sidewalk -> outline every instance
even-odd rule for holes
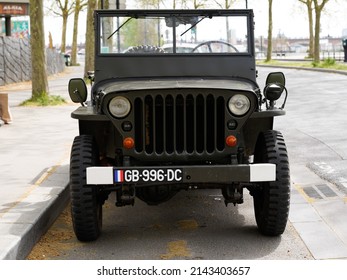
[[[29,82],[4,86],[0,87],[0,92],[8,93],[9,104],[13,119],[13,123],[9,125],[1,125],[0,130],[0,237],[0,259],[24,259],[41,236],[45,232],[67,204],[69,197],[68,188],[68,169],[70,149],[74,138],[78,133],[78,123],[69,116],[78,105],[71,103],[67,89],[69,79],[73,77],[83,77],[83,66],[77,67],[68,67],[64,72],[48,78],[50,94],[62,96],[69,103],[63,106],[41,107],[26,107],[18,106],[21,102],[31,97],[31,83]]]

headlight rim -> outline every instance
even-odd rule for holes
[[[123,119],[125,118],[130,114],[132,107],[130,100],[126,97],[121,95],[119,95],[114,97],[109,101],[108,106],[108,110],[110,114],[114,117],[118,119]],[[116,99],[120,99],[126,102],[128,108],[123,112],[125,113],[118,114],[113,111],[111,106],[112,106],[113,101],[114,103]]]
[[[244,116],[250,111],[251,107],[251,102],[250,98],[246,95],[241,93],[237,93],[231,97],[230,98],[227,104],[228,106],[229,112],[233,115],[237,117],[241,117]],[[231,106],[236,103],[231,100],[238,98],[236,97],[240,97],[244,98],[245,103],[242,105],[246,106],[246,109],[242,109],[234,108]],[[235,105],[234,106],[235,108]]]

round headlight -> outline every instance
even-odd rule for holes
[[[230,99],[228,103],[228,106],[231,113],[237,116],[240,116],[246,114],[250,108],[250,101],[248,97],[244,95],[240,94],[237,94],[230,98]]]
[[[129,100],[126,98],[122,96],[117,96],[112,99],[109,104],[109,110],[112,115],[117,118],[122,118],[126,117],[129,113],[131,109],[131,105]]]

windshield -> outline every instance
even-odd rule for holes
[[[170,15],[156,16],[152,15],[146,16],[113,16],[109,14],[99,16],[99,54],[121,54],[125,55],[134,54],[196,54],[232,54],[247,53],[250,51],[247,31],[248,29],[248,21],[246,15],[229,16],[212,15]]]

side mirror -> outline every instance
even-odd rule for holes
[[[275,103],[275,101],[279,99],[284,91],[286,91],[286,95],[285,100],[283,104],[280,109],[284,108],[287,97],[287,91],[285,87],[285,77],[283,73],[281,72],[273,72],[268,75],[268,76],[266,80],[266,85],[263,92],[266,99],[267,100],[268,100],[270,104],[268,105],[267,103],[267,108],[270,109],[274,109]]]
[[[74,103],[82,103],[82,106],[85,101],[86,102],[88,90],[87,92],[87,87],[83,79],[79,78],[73,78],[75,79],[70,79],[68,87],[69,94],[71,99]]]
[[[281,72],[273,72],[269,73],[267,78],[266,81],[266,85],[271,84],[279,84],[283,86],[285,86],[285,77],[283,73]]]

